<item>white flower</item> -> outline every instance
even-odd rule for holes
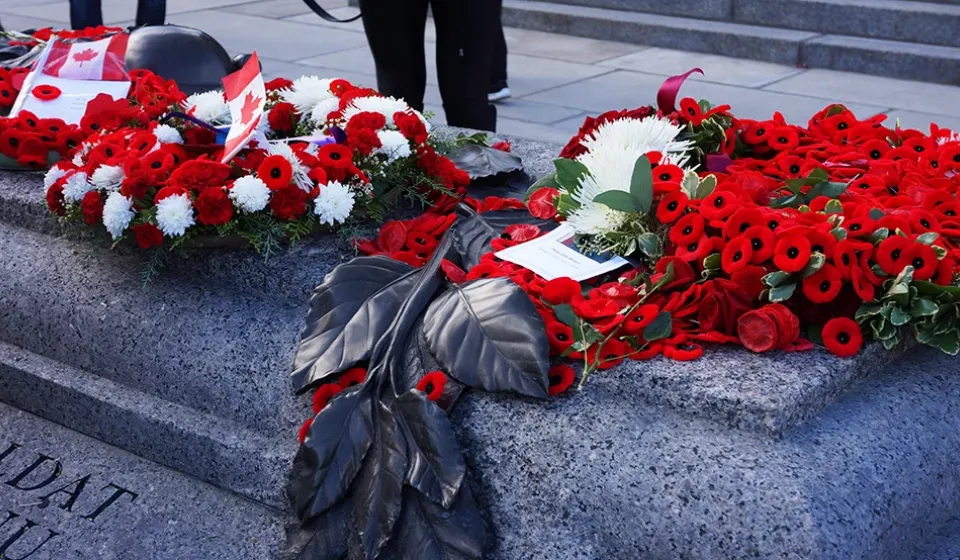
[[[113,239],[118,239],[129,225],[135,214],[132,209],[132,200],[122,195],[118,190],[110,194],[105,201],[102,215],[104,226],[111,235]]]
[[[320,125],[326,122],[327,117],[330,113],[339,109],[340,100],[334,96],[321,101],[314,106],[310,115],[311,120]]]
[[[95,189],[88,181],[88,177],[86,173],[81,171],[76,171],[67,176],[65,180],[63,194],[64,192],[64,200],[69,203],[75,203],[80,201],[86,193]]]
[[[255,176],[249,175],[237,179],[229,193],[230,198],[233,200],[234,204],[244,212],[249,213],[257,212],[264,209],[268,204],[270,192],[268,188],[264,182]]]
[[[178,130],[168,125],[162,124],[156,127],[153,131],[154,136],[157,138],[158,143],[163,144],[183,144],[184,140]]]
[[[311,114],[314,109],[318,104],[335,96],[330,92],[330,85],[335,79],[322,79],[316,76],[303,76],[295,80],[292,87],[279,92],[284,101],[293,104],[297,112],[301,115]]]
[[[388,124],[392,124],[394,114],[398,112],[403,112],[416,115],[424,122],[426,121],[421,114],[410,107],[405,101],[391,97],[375,96],[363,97],[354,99],[344,110],[343,115],[345,122],[354,116],[362,112],[371,112],[383,114],[386,119]]]
[[[60,167],[59,163],[49,169],[45,175],[43,182],[45,189],[49,189],[59,179],[67,175],[68,171]]]
[[[229,106],[224,98],[222,91],[215,90],[197,94],[193,94],[186,99],[185,106],[187,113],[210,124],[219,125],[231,124],[232,120]]]
[[[157,210],[156,217],[159,229],[169,237],[173,237],[182,236],[188,227],[194,225],[193,206],[187,194],[179,194],[166,197],[157,204]]]
[[[268,152],[272,155],[280,155],[286,159],[291,165],[293,172],[293,179],[297,186],[306,192],[310,192],[313,188],[313,182],[308,176],[308,170],[299,160],[294,153],[291,147],[285,142],[273,142],[268,145]]]
[[[392,163],[399,159],[405,158],[411,155],[410,141],[398,131],[390,130],[382,130],[377,132],[378,137],[382,143],[381,147],[377,148],[376,152],[386,155],[388,158],[388,163]]]
[[[343,222],[349,217],[354,205],[354,197],[349,188],[336,181],[331,181],[326,186],[321,186],[319,194],[315,201],[314,213],[318,216],[321,223],[332,225]]]
[[[125,173],[123,167],[119,165],[114,166],[108,165],[100,165],[94,172],[89,180],[99,189],[112,191],[118,189],[125,178]]]
[[[677,142],[675,139],[683,127],[675,125],[668,119],[655,116],[640,119],[623,118],[602,125],[582,142],[588,153],[614,149],[618,149],[637,154],[632,161],[653,150],[672,158],[675,164],[683,166],[687,160],[686,151],[692,146],[689,141]]]

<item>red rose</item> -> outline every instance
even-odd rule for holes
[[[293,86],[293,82],[289,80],[284,78],[278,77],[266,82],[265,87],[266,91],[275,91],[283,89],[291,88]]]
[[[273,215],[280,219],[289,220],[294,220],[304,214],[306,210],[307,193],[295,185],[288,185],[288,186],[278,190],[273,191],[269,203]]]
[[[713,285],[718,288],[708,294],[701,300],[698,310],[698,320],[703,331],[718,331],[728,335],[734,335],[737,331],[737,322],[742,315],[752,309],[752,298],[738,287],[735,283],[721,280],[717,280]]]
[[[738,323],[737,334],[742,345],[749,350],[760,353],[768,351],[775,347],[779,337],[777,326],[770,314],[760,309],[747,312],[739,318]]]
[[[101,194],[97,191],[89,191],[83,197],[80,205],[86,225],[95,225],[101,222],[104,204],[104,200]]]
[[[282,102],[275,105],[268,113],[268,121],[270,126],[273,130],[284,134],[288,134],[293,132],[295,128],[297,118],[295,108],[292,104],[286,102]]]
[[[148,249],[161,246],[163,241],[163,235],[160,229],[148,222],[143,224],[133,225],[130,229],[134,232],[137,243],[143,249]]]
[[[184,162],[170,174],[168,185],[179,186],[188,190],[200,190],[210,187],[222,187],[230,176],[230,166],[202,157],[197,159]]]
[[[63,180],[58,180],[46,191],[46,201],[51,212],[62,217],[66,212],[64,207]]]
[[[198,213],[197,220],[200,224],[213,226],[225,224],[231,220],[233,213],[233,208],[226,189],[224,188],[206,188],[197,197],[194,203]]]

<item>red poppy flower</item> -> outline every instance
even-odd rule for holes
[[[665,164],[663,165],[657,165],[652,171],[653,179],[656,182],[671,183],[679,183],[683,180],[684,172],[680,167],[672,164]]]
[[[144,223],[130,226],[135,236],[137,243],[140,248],[145,250],[161,246],[163,241],[163,235],[161,230],[154,225],[149,223]]]
[[[813,303],[827,303],[835,299],[842,287],[842,278],[838,270],[830,264],[824,264],[822,268],[814,274],[808,277],[804,278],[802,285],[803,292],[807,299]]]
[[[751,300],[756,300],[765,288],[762,279],[767,273],[766,268],[759,266],[751,265],[735,272],[730,275],[731,280],[737,283],[743,291],[747,293]]]
[[[601,347],[593,346],[587,351],[587,358],[588,362],[597,364],[597,369],[603,370],[612,368],[621,363],[630,350],[629,346],[625,343],[616,339],[612,339],[603,343]]]
[[[353,164],[352,157],[352,152],[350,148],[341,144],[326,144],[318,150],[317,157],[322,167],[329,169],[339,169],[343,170],[347,169]]]
[[[752,145],[765,144],[770,135],[771,130],[775,127],[768,122],[756,122],[749,126],[742,135],[743,140],[747,143]]]
[[[723,220],[735,212],[740,204],[739,197],[730,191],[718,191],[713,192],[700,202],[699,210],[703,217],[709,220]]]
[[[344,390],[356,385],[362,384],[367,374],[367,369],[357,367],[349,369],[343,373],[338,381],[338,385]]]
[[[867,277],[862,268],[858,266],[854,266],[850,268],[849,273],[851,284],[856,294],[865,302],[870,302],[874,300],[876,288]]]
[[[906,248],[903,252],[900,261],[905,265],[909,265],[914,268],[913,279],[925,281],[931,279],[936,274],[939,263],[935,252],[931,246],[926,245],[919,243],[913,243]]]
[[[665,357],[677,361],[689,361],[697,359],[703,355],[703,348],[698,344],[687,342],[676,345],[667,344],[663,347],[662,352]]]
[[[538,226],[531,224],[514,224],[507,227],[504,231],[512,240],[522,243],[537,238],[540,234],[540,229]]]
[[[917,208],[910,211],[908,219],[915,233],[924,233],[932,231],[936,232],[940,230],[940,223],[932,213],[922,209]]]
[[[558,321],[548,321],[545,325],[548,340],[552,349],[559,354],[564,352],[572,346],[574,339],[572,328]]]
[[[859,268],[859,260],[858,255],[862,252],[868,253],[872,252],[873,245],[869,243],[850,239],[846,239],[839,242],[835,248],[832,260],[834,265],[844,278],[850,278],[852,268]]]
[[[808,239],[800,235],[787,235],[778,241],[775,247],[773,260],[775,265],[784,272],[793,273],[801,271],[807,264],[811,255],[811,246]]]
[[[703,236],[706,224],[703,216],[697,213],[689,213],[680,218],[671,228],[669,234],[669,240],[679,246],[683,246],[697,241]]]
[[[570,366],[564,365],[557,365],[550,368],[548,372],[549,385],[548,394],[554,396],[567,390],[573,383],[575,379],[575,372]]]
[[[81,200],[81,209],[86,225],[95,225],[101,222],[104,204],[104,199],[99,191],[94,190],[86,193]]]
[[[338,394],[343,391],[343,387],[337,384],[332,383],[328,383],[320,386],[314,393],[312,401],[314,414],[318,413],[325,408],[331,399]]]
[[[31,94],[36,98],[43,101],[50,101],[60,97],[61,93],[62,93],[60,89],[51,85],[44,84],[42,85],[34,86],[31,91]]]
[[[659,222],[666,224],[672,223],[681,217],[686,210],[689,199],[685,193],[681,191],[677,191],[668,194],[661,199],[657,207],[656,215]]]
[[[713,252],[715,244],[712,238],[703,236],[698,240],[676,248],[675,256],[687,262],[701,262]]]
[[[622,327],[624,331],[631,335],[640,335],[646,327],[654,321],[660,312],[659,306],[652,304],[644,304],[635,309],[627,315]]]
[[[468,271],[466,279],[469,280],[475,280],[485,278],[490,278],[503,277],[508,274],[502,269],[500,264],[493,262],[480,262]]]
[[[303,444],[308,434],[313,422],[313,418],[308,418],[302,425],[298,432],[298,440],[300,444]]]
[[[703,117],[702,109],[696,100],[688,97],[680,100],[680,114],[684,120],[696,127],[701,125]]]
[[[742,345],[749,350],[758,353],[766,352],[774,348],[779,338],[777,326],[772,316],[761,308],[744,313],[738,320],[737,327],[737,334]]]
[[[898,235],[892,235],[881,242],[876,251],[876,260],[882,270],[886,273],[892,275],[898,275],[908,263],[903,259],[904,253],[912,243],[908,238]]]
[[[544,300],[552,305],[569,304],[582,299],[582,295],[580,283],[568,277],[562,277],[548,281],[544,286],[541,295]]]
[[[645,347],[630,354],[629,358],[634,360],[641,361],[649,360],[661,354],[664,347],[663,343],[657,340],[656,342],[648,343]]]
[[[390,254],[390,258],[410,265],[416,268],[423,266],[425,261],[418,256],[417,254],[410,251],[398,251]]]
[[[948,255],[939,261],[936,276],[931,280],[936,284],[945,286],[951,284],[955,267],[956,267],[956,262],[953,257]]]
[[[854,320],[846,317],[838,317],[830,320],[826,323],[821,332],[821,336],[825,347],[833,354],[840,357],[849,357],[855,355],[860,349],[863,343],[862,334],[860,327]]]
[[[431,235],[424,232],[412,231],[407,234],[406,241],[407,248],[412,251],[419,254],[421,253],[428,254],[432,253],[438,243],[437,239]]]
[[[542,219],[551,219],[557,215],[557,211],[555,203],[556,199],[559,195],[559,190],[552,188],[541,188],[533,193],[527,203],[528,211],[535,217]]]
[[[426,393],[427,398],[432,401],[437,401],[443,394],[447,379],[443,372],[439,371],[435,371],[425,374],[416,385],[416,390]]]
[[[837,243],[837,239],[832,234],[814,229],[805,235],[811,243],[811,251],[822,253],[826,258],[831,258],[834,252]]]
[[[407,235],[407,228],[402,221],[391,221],[383,225],[378,233],[377,241],[377,245],[381,251],[392,253],[398,251],[403,248]]]
[[[465,271],[452,262],[446,259],[441,259],[441,268],[449,280],[457,284],[464,283],[467,279],[467,275]]]
[[[774,150],[781,152],[789,151],[795,149],[799,144],[799,135],[793,127],[785,126],[781,126],[773,130],[767,141],[767,145]]]
[[[753,255],[751,240],[745,237],[738,237],[728,242],[721,255],[721,265],[724,272],[728,274],[732,274],[744,269],[748,265],[749,265]]]
[[[760,264],[772,257],[775,249],[776,239],[773,232],[769,229],[763,226],[753,226],[743,233],[742,237],[749,240],[753,252],[750,262],[753,264]]]
[[[767,224],[763,213],[759,208],[738,208],[726,221],[724,225],[723,231],[726,238],[731,239],[743,233],[752,226]]]
[[[293,170],[289,161],[281,155],[273,155],[264,159],[257,171],[257,175],[267,186],[270,190],[275,191],[285,188],[290,184],[293,174]]]
[[[592,320],[607,318],[616,314],[620,311],[620,307],[614,300],[603,298],[598,299],[585,299],[573,302],[573,307],[577,315],[585,319]]]

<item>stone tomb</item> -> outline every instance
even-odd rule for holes
[[[346,254],[336,235],[287,250],[267,261],[248,252],[207,251],[170,263],[159,278],[142,286],[143,257],[130,250],[112,251],[56,229],[45,211],[39,175],[0,174],[0,402],[0,502],[0,558],[272,558],[283,539],[284,483],[296,445],[296,430],[309,411],[308,398],[294,398],[287,377],[312,289]],[[458,404],[452,416],[469,465],[471,486],[492,528],[487,557],[498,559],[715,558],[911,558],[922,549],[931,560],[951,545],[960,503],[960,384],[954,360],[926,350],[900,350],[892,355],[872,346],[855,359],[839,360],[824,353],[755,355],[730,349],[710,350],[700,361],[628,363],[593,377],[584,392],[543,401],[471,393]],[[534,177],[545,172],[557,147],[515,140],[514,145]]]

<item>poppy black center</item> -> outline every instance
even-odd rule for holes
[[[269,173],[272,178],[277,179],[281,177],[281,170],[275,167],[270,170],[270,173]]]
[[[926,219],[922,219],[921,218],[920,223],[924,228],[929,228],[931,227],[929,221],[926,220]]]
[[[898,193],[899,187],[895,185],[888,187],[888,191],[891,195],[895,195]]]
[[[739,262],[742,258],[742,253],[743,252],[739,251],[733,255],[732,260],[734,263]]]
[[[912,262],[912,266],[916,269],[921,269],[924,267],[925,263],[924,259],[921,257],[915,257]]]
[[[845,332],[842,332],[837,335],[837,341],[841,343],[841,344],[845,344],[849,343],[850,339],[850,338],[849,334]]]
[[[549,378],[549,382],[551,386],[559,385],[562,381],[562,377],[558,376],[554,375],[556,376],[550,376]]]
[[[154,169],[160,169],[162,166],[162,162],[158,161],[155,161],[151,163],[151,168]]]
[[[817,252],[824,253],[824,249],[822,246],[818,245],[814,245],[810,248],[812,252]]]
[[[915,145],[914,148],[915,151],[919,153],[924,151],[924,147],[921,145]]]
[[[870,157],[873,159],[878,159],[882,156],[881,155],[880,151],[875,149],[870,152]]]
[[[53,132],[57,132],[59,131],[59,127],[57,126],[51,126],[50,125],[49,130]]]
[[[944,212],[944,215],[952,217],[956,216],[956,212],[952,210],[948,210]]]
[[[764,128],[760,128],[755,132],[756,136],[761,136],[765,135],[765,130]]]
[[[790,166],[789,171],[794,174],[799,173],[801,169],[799,165],[795,164]]]
[[[695,252],[696,251],[698,247],[698,243],[692,243],[687,246],[687,250],[693,252]]]
[[[348,387],[352,387],[355,386],[360,384],[356,381],[351,381],[348,385]]]
[[[667,208],[668,210],[672,211],[676,210],[678,206],[678,202],[676,201],[670,201],[672,202],[668,203]]]
[[[954,162],[956,162],[960,163],[960,154],[955,154],[952,159],[953,159]]]
[[[744,233],[745,231],[751,227],[749,223],[742,223],[739,229],[740,233]]]
[[[751,240],[751,244],[752,248],[756,251],[762,249],[763,245],[763,244],[762,240],[758,238],[753,238],[755,239]]]
[[[27,119],[26,121],[29,126],[32,127],[36,127],[37,125],[36,121],[35,121],[32,119]]]
[[[145,150],[147,147],[147,143],[145,142],[140,145],[139,150]]]
[[[849,228],[850,230],[851,231],[858,231],[862,228],[861,224],[855,223],[856,224],[851,224]]]
[[[769,229],[774,230],[778,227],[779,223],[776,221],[770,220],[772,221],[768,222],[768,227]]]
[[[18,139],[14,137],[10,137],[9,139],[9,143],[10,145],[15,147],[16,146],[19,144],[19,140]]]
[[[78,144],[77,143],[76,141],[72,139],[68,139],[66,142],[66,146],[69,148],[73,148],[74,147]]]
[[[667,181],[671,179],[671,178],[670,174],[666,173],[662,173],[661,175],[660,173],[659,179],[662,181]]]
[[[717,208],[721,208],[724,204],[724,200],[722,196],[720,197],[715,198],[714,202],[714,206]]]
[[[99,129],[100,128],[99,124],[95,123],[93,123],[90,125],[90,129],[95,131]]]
[[[844,130],[848,127],[847,123],[843,122],[842,122],[837,125],[838,130]]]
[[[819,288],[821,292],[827,292],[830,290],[831,284],[828,280],[824,280],[819,284]]]
[[[800,253],[798,248],[796,247],[790,247],[787,251],[787,256],[792,259],[793,259],[798,257]]]
[[[555,335],[555,336],[557,340],[564,342],[568,340],[568,336],[564,333],[559,333]]]
[[[337,152],[334,152],[329,155],[330,159],[335,160],[335,161],[340,159],[341,158],[341,154]]]
[[[789,141],[788,137],[782,136],[778,138],[778,142],[782,144],[787,144]]]
[[[682,231],[682,232],[684,235],[688,235],[692,233],[693,229],[693,227],[691,226],[686,226]]]
[[[434,387],[433,383],[427,383],[425,387],[425,392],[428,393],[428,394],[433,392],[434,391]]]
[[[895,261],[899,259],[901,254],[901,250],[899,249],[894,249],[891,253],[891,258]]]
[[[0,90],[0,95],[2,95],[4,97],[8,97],[10,96],[10,92],[7,90],[2,90],[1,92]]]
[[[691,107],[692,108],[688,108],[687,112],[692,116],[696,116],[696,111]]]
[[[938,167],[938,163],[936,160],[932,160],[930,163],[931,167],[936,168]]]
[[[677,347],[679,348],[677,349],[685,351],[690,351],[695,349],[695,347],[687,343],[684,343]]]
[[[844,265],[849,265],[850,263],[850,256],[846,253],[841,256],[841,259]]]
[[[107,148],[104,150],[105,154],[109,157],[112,157],[114,154],[112,150],[113,149]]]

